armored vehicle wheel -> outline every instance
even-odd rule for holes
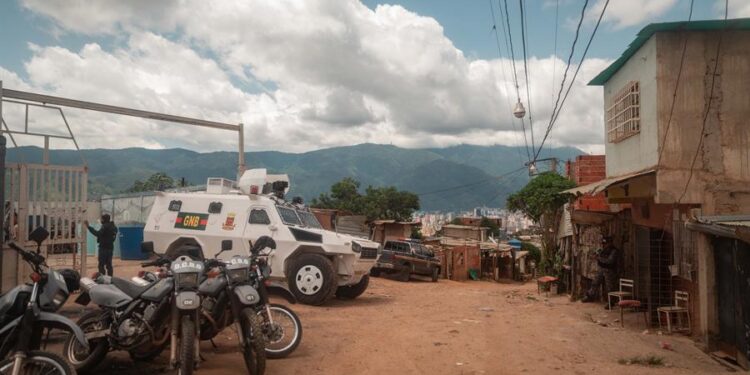
[[[337,288],[337,283],[336,274],[332,262],[323,256],[318,254],[302,254],[293,261],[290,271],[287,275],[291,291],[300,302],[311,305],[320,305],[326,302],[329,298],[333,296]]]
[[[379,269],[373,268],[372,268],[370,272],[370,275],[374,277],[379,277],[381,275],[381,271]]]
[[[354,299],[364,293],[367,288],[369,284],[369,275],[364,275],[358,283],[353,285],[343,286],[338,287],[336,293],[336,297],[340,299]]]
[[[439,269],[436,267],[435,266],[432,270],[431,277],[432,282],[437,282],[439,275]]]
[[[408,282],[410,279],[411,272],[410,270],[410,266],[408,266],[403,269],[397,274],[397,279],[400,281],[404,282]]]

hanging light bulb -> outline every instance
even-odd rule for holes
[[[520,118],[519,119],[524,117],[526,113],[526,111],[523,105],[519,99],[515,106],[513,110],[513,114],[516,118]]]
[[[536,163],[532,163],[534,162],[530,163],[528,169],[529,167],[529,174],[532,176],[537,174],[538,170],[535,164]]]

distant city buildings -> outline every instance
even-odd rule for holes
[[[471,210],[459,212],[417,212],[414,216],[414,220],[421,223],[421,232],[423,236],[428,237],[433,236],[446,224],[450,224],[454,218],[478,218],[485,217],[495,219],[501,219],[501,229],[510,234],[527,229],[533,225],[533,221],[521,213],[513,212],[503,208],[485,207],[477,207]]]

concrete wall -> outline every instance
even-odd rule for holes
[[[607,108],[611,103],[611,98],[631,81],[638,81],[640,86],[640,106],[641,128],[640,133],[617,143],[607,143],[606,126],[605,118],[605,150],[607,157],[606,167],[607,177],[621,176],[633,172],[637,172],[655,166],[658,160],[657,143],[657,107],[662,97],[658,97],[656,80],[657,72],[657,42],[652,36],[604,86],[605,117]]]
[[[665,98],[658,102],[659,130],[659,140],[665,139],[662,159],[657,176],[657,190],[656,201],[660,203],[671,203],[675,202],[701,204],[704,214],[744,214],[750,205],[750,137],[748,91],[750,84],[750,31],[727,31],[722,40],[720,57],[713,89],[713,97],[703,133],[703,121],[711,92],[711,74],[715,65],[714,61],[721,31],[689,33],[684,66],[677,93],[671,124],[667,134],[667,127],[681,54],[684,34],[676,32],[665,32],[656,34],[658,67],[657,79],[660,98]],[[690,177],[690,167],[698,149],[694,171]],[[684,197],[680,200],[689,178],[690,183]],[[699,148],[702,133],[703,137],[703,146]]]

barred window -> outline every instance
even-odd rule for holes
[[[611,143],[617,143],[640,132],[640,93],[638,81],[630,81],[611,99],[606,113],[607,141]]]

